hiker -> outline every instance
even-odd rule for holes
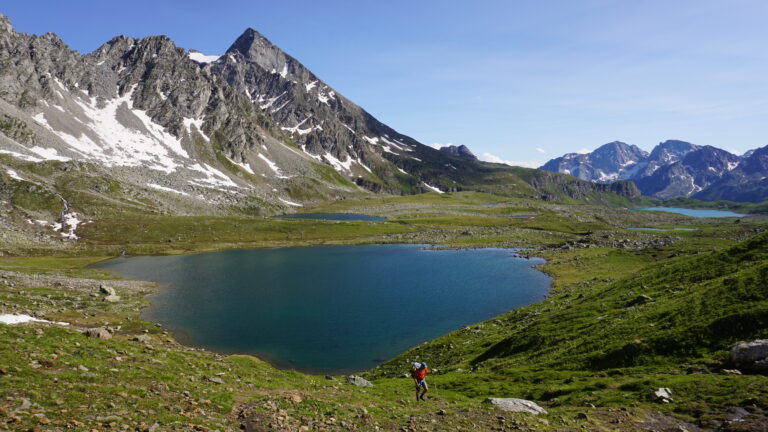
[[[429,371],[425,362],[419,363],[414,361],[413,365],[413,369],[410,376],[415,380],[416,398],[417,401],[426,401],[425,396],[428,391],[428,386],[425,378]]]

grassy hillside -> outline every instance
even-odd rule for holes
[[[764,233],[722,250],[682,255],[677,249],[638,252],[599,248],[548,254],[550,262],[542,268],[557,277],[552,293],[546,301],[498,317],[487,322],[465,328],[417,347],[390,361],[370,373],[371,377],[396,377],[411,360],[425,360],[439,368],[442,374],[437,378],[442,388],[477,397],[491,394],[545,401],[552,405],[615,407],[648,403],[647,393],[654,388],[670,386],[675,394],[676,404],[657,408],[703,425],[737,406],[755,405],[759,411],[768,409],[768,378],[761,376],[734,376],[720,373],[727,366],[727,351],[734,342],[768,337],[768,233]],[[648,301],[638,301],[641,295],[649,297]]]
[[[768,377],[722,373],[726,350],[735,340],[767,337],[768,224],[763,219],[707,220],[656,212],[636,212],[586,203],[569,204],[472,192],[395,197],[371,196],[356,201],[342,200],[317,206],[310,211],[361,212],[389,217],[385,222],[340,222],[223,216],[202,218],[161,215],[108,216],[81,227],[79,242],[16,243],[18,231],[3,231],[2,250],[18,256],[0,258],[0,313],[33,313],[71,325],[53,328],[42,324],[0,327],[0,429],[19,430],[255,430],[427,430],[440,431],[543,430],[667,430],[723,427],[737,407],[749,413],[737,430],[762,430],[768,410]],[[347,384],[342,377],[311,376],[277,369],[252,357],[219,355],[179,345],[168,332],[138,318],[152,285],[120,280],[86,266],[124,249],[131,253],[179,253],[226,248],[373,242],[429,243],[452,247],[523,247],[548,260],[541,269],[554,277],[552,292],[545,301],[457,331],[417,347],[365,374],[375,386],[363,389]],[[425,360],[437,371],[431,378],[433,399],[428,403],[412,402],[411,382],[402,376],[411,360]],[[545,417],[505,413],[482,403],[485,397],[520,397],[536,401],[550,412]],[[665,406],[648,400],[648,391],[660,387],[672,388],[674,402]],[[90,339],[77,330],[103,326],[113,329],[111,339]],[[97,288],[103,283],[114,286],[122,300],[105,302]],[[695,231],[630,231],[628,227],[691,228]],[[647,302],[628,305],[641,294],[651,298]]]

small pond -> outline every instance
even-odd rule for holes
[[[295,214],[288,214],[277,216],[277,218],[294,219],[328,220],[337,221],[383,221],[387,219],[386,217],[349,213],[297,213]]]

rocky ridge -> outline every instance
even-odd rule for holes
[[[39,36],[15,32],[7,17],[0,15],[0,194],[7,203],[35,203],[24,207],[27,221],[48,221],[60,212],[60,197],[68,197],[74,212],[90,218],[108,210],[181,214],[225,214],[231,210],[262,215],[294,211],[307,204],[347,198],[371,191],[401,194],[485,189],[534,197],[564,198],[550,193],[553,185],[534,171],[477,161],[466,146],[443,152],[420,143],[383,124],[328,85],[253,29],[247,29],[222,56],[209,56],[179,47],[165,35],[139,39],[118,35],[93,52],[84,55],[72,50],[52,32]],[[590,190],[593,184],[576,182],[575,189]],[[30,197],[19,199],[19,187]]]
[[[756,202],[768,199],[766,188],[758,183],[768,175],[768,166],[759,162],[761,149],[754,150],[739,156],[711,146],[702,146],[678,140],[668,140],[659,144],[649,154],[635,147],[619,142],[608,143],[590,153],[582,154],[571,153],[548,161],[541,169],[572,175],[585,180],[608,184],[617,180],[630,180],[635,182],[643,195],[664,199],[683,197],[692,197],[705,200],[725,199]]]

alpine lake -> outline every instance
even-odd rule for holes
[[[220,251],[201,254],[120,258],[99,263],[95,267],[124,277],[158,282],[161,287],[149,297],[151,304],[143,313],[142,318],[162,324],[185,344],[225,354],[236,353],[254,355],[278,367],[319,374],[340,374],[370,369],[410,348],[444,334],[542,300],[549,290],[551,278],[533,267],[544,263],[543,259],[519,257],[512,249],[484,249],[438,250],[426,245],[399,244],[389,245],[324,246]]]
[[[734,217],[743,217],[747,215],[724,210],[695,209],[668,207],[651,207],[645,208],[630,209],[634,211],[660,211],[674,213],[697,218],[711,218]]]

